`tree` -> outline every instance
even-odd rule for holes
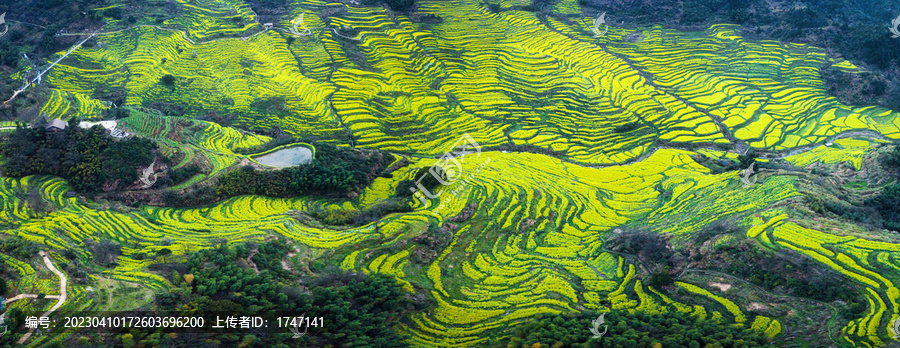
[[[173,75],[169,74],[165,74],[160,80],[161,83],[167,86],[174,86],[176,79]]]
[[[4,278],[0,278],[0,296],[5,295],[8,291],[8,287],[7,280]]]
[[[307,280],[303,291],[285,291],[286,283],[297,284],[297,280],[288,273],[279,276],[280,262],[292,248],[287,244],[276,240],[257,245],[248,243],[232,246],[225,244],[191,254],[188,259],[185,280],[192,274],[195,287],[183,286],[181,291],[159,294],[156,301],[162,311],[172,311],[173,315],[197,315],[230,313],[243,316],[264,315],[277,310],[305,314],[309,317],[323,317],[330,321],[328,326],[309,329],[315,335],[309,335],[300,340],[292,340],[289,335],[255,332],[250,336],[231,335],[214,337],[227,346],[279,346],[283,344],[326,347],[404,347],[409,345],[395,329],[399,320],[416,307],[407,298],[396,278],[381,274],[369,275],[345,272],[337,268],[327,270],[319,277]],[[254,257],[259,273],[241,263],[253,249],[258,251]],[[132,329],[133,341],[139,342],[150,333]]]
[[[168,248],[161,248],[156,251],[157,256],[162,256],[163,258],[163,263],[166,263],[165,258],[167,256],[172,254],[172,251]]]
[[[115,263],[116,258],[121,254],[121,246],[109,240],[105,240],[98,243],[88,245],[92,252],[94,260],[94,262],[102,266],[109,266]]]
[[[149,164],[153,157],[153,152],[157,147],[152,141],[137,137],[115,142],[100,125],[87,129],[82,129],[76,126],[69,126],[64,133],[53,135],[46,134],[42,128],[19,128],[8,136],[8,141],[0,145],[0,154],[8,160],[0,166],[6,176],[55,175],[67,179],[76,191],[92,192],[100,189],[105,183],[123,187],[129,185],[137,179],[136,167]],[[33,207],[41,208],[39,199],[32,199]],[[76,120],[70,120],[70,124],[76,124]]]

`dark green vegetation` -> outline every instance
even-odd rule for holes
[[[393,160],[390,156],[380,151],[344,148],[324,143],[315,143],[315,157],[309,164],[276,170],[258,170],[248,166],[229,172],[220,179],[217,188],[219,195],[234,196],[248,194],[264,195],[276,197],[293,197],[301,194],[342,195],[359,190],[369,185],[384,169]]]
[[[441,227],[430,225],[426,232],[421,235],[416,237],[410,241],[417,246],[411,253],[410,262],[426,265],[434,261],[446,247],[450,245],[453,240],[453,234],[449,231],[453,224]]]
[[[0,263],[0,314],[5,313],[6,317],[5,322],[7,329],[24,326],[26,314],[20,308],[9,308],[4,304],[4,300],[9,293],[23,292],[16,285],[20,280],[17,272],[5,263]],[[39,244],[16,237],[4,237],[0,239],[0,253],[13,257],[19,260],[26,260],[36,256],[41,247]],[[0,338],[0,347],[13,347],[15,343],[24,332],[10,330]]]
[[[116,259],[122,252],[121,245],[109,240],[104,240],[97,243],[89,239],[87,239],[83,242],[90,251],[93,257],[93,262],[99,266],[108,267],[114,267]]]
[[[10,308],[6,313],[5,324],[7,328],[20,327],[24,326],[26,321],[26,315],[20,308]],[[20,330],[17,331],[9,330],[4,336],[0,337],[0,347],[17,347],[17,340],[25,333]],[[5,309],[3,304],[0,304],[0,314]]]
[[[643,123],[638,121],[634,121],[636,122],[631,122],[617,126],[614,128],[614,132],[617,133],[625,133],[633,131],[643,127]]]
[[[361,226],[377,220],[386,215],[394,213],[400,213],[412,211],[409,198],[403,198],[393,197],[361,210],[333,210],[324,208],[320,205],[314,205],[310,207],[307,213],[327,225],[350,225]]]
[[[403,315],[416,308],[407,300],[395,278],[379,274],[369,275],[346,273],[336,269],[327,269],[313,277],[298,278],[282,268],[281,261],[291,248],[281,240],[274,240],[262,244],[248,243],[230,247],[226,244],[194,254],[180,270],[173,273],[171,281],[178,287],[170,292],[157,294],[156,304],[160,310],[171,315],[205,316],[209,327],[216,316],[261,316],[279,313],[292,316],[324,317],[324,327],[311,327],[308,334],[298,339],[291,338],[292,334],[287,328],[250,331],[159,334],[149,330],[133,330],[91,339],[95,344],[110,345],[140,344],[145,345],[205,346],[209,345],[286,347],[291,346],[330,347],[402,347],[407,345],[393,327]],[[270,327],[277,324],[270,320]]]
[[[892,150],[883,157],[882,160],[883,165],[894,171],[896,175],[900,170],[900,145],[895,145]]]
[[[135,137],[119,141],[113,140],[102,127],[96,126],[89,129],[82,129],[77,126],[79,120],[71,119],[65,131],[50,134],[41,123],[32,128],[20,128],[11,133],[0,149],[0,154],[9,160],[1,166],[4,175],[16,177],[31,175],[54,175],[66,178],[76,191],[93,192],[103,190],[117,190],[126,188],[138,179],[137,167],[150,165],[157,145],[150,140]]]
[[[166,74],[161,78],[160,82],[165,85],[170,87],[174,85],[176,80],[174,76],[170,74]]]
[[[202,173],[202,170],[198,166],[194,165],[188,165],[180,168],[174,169],[169,169],[167,177],[163,179],[167,181],[163,182],[168,185],[178,184],[187,180],[198,174]]]
[[[440,183],[430,171],[431,167],[424,167],[419,169],[415,175],[413,180],[404,180],[398,183],[398,186],[396,190],[395,195],[399,197],[412,197],[418,189],[418,185],[420,185],[430,192],[433,192],[435,188],[439,187]],[[440,166],[436,166],[435,171],[443,172]]]
[[[754,171],[758,171],[760,167],[765,166],[766,164],[761,164],[755,160],[757,155],[754,151],[750,151],[746,154],[739,155],[736,161],[724,157],[716,159],[700,154],[692,157],[696,162],[710,169],[712,174],[719,174],[730,171],[748,169],[752,164],[756,163],[759,167],[754,167]]]
[[[569,314],[543,315],[534,318],[529,322],[516,328],[509,338],[493,342],[490,346],[497,347],[642,347],[657,347],[660,343],[662,347],[768,347],[768,340],[758,332],[744,328],[736,328],[730,325],[712,320],[704,320],[676,311],[652,315],[641,312],[629,313],[625,311],[612,310],[604,315],[604,324],[599,326],[597,330],[602,334],[608,326],[608,331],[599,339],[593,338],[590,329],[600,313],[589,311]]]

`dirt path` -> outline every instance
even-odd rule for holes
[[[260,273],[257,266],[252,260],[253,257],[257,254],[258,254],[258,250],[254,250],[247,258],[246,261],[255,271],[258,276]]]
[[[112,305],[113,304],[112,289],[109,288],[108,282],[112,280],[107,278],[99,277],[101,280],[101,282],[107,291],[108,299],[107,305],[106,306],[104,310],[107,312]],[[107,282],[103,282],[104,278]]]
[[[13,297],[5,300],[4,303],[9,303],[14,302],[21,299],[30,298],[36,298],[39,296],[36,294],[20,294],[18,295]],[[43,298],[52,299],[58,299],[60,295],[47,295]]]
[[[146,189],[151,187],[156,182],[158,178],[154,171],[155,165],[155,158],[152,163],[148,167],[142,171],[142,175],[139,179],[143,184],[142,188]]]
[[[55,267],[48,256],[44,251],[40,251],[39,254],[50,271],[56,274],[60,281],[60,295],[55,298],[58,298],[57,303],[46,312],[41,315],[41,317],[49,317],[50,314],[62,306],[67,299],[67,277]],[[18,344],[24,344],[36,329],[31,329],[19,339]],[[50,296],[46,297],[50,299]]]

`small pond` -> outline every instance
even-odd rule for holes
[[[282,149],[264,155],[252,157],[255,161],[263,165],[274,167],[289,167],[309,163],[312,159],[312,150],[303,146],[296,146]]]

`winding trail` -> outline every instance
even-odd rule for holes
[[[109,309],[112,305],[113,304],[112,289],[109,288],[108,282],[112,281],[111,279],[102,277],[97,277],[100,279],[100,283],[106,288],[108,297],[107,304],[105,308],[104,307],[104,311],[108,311]],[[106,282],[102,281],[106,279]]]
[[[18,300],[29,298],[36,298],[39,296],[36,294],[19,294],[19,295],[6,299],[4,303],[9,303],[14,302]],[[58,299],[60,295],[47,295],[43,298],[52,299]]]
[[[43,317],[49,317],[50,314],[62,306],[67,299],[67,277],[55,267],[45,251],[40,251],[39,254],[42,258],[48,269],[59,277],[60,281],[60,295],[54,297],[58,299],[56,304],[40,316]],[[18,340],[17,344],[23,344],[28,340],[35,330],[36,329],[32,328]],[[21,296],[28,294],[18,295]],[[51,298],[49,295],[47,298]]]

